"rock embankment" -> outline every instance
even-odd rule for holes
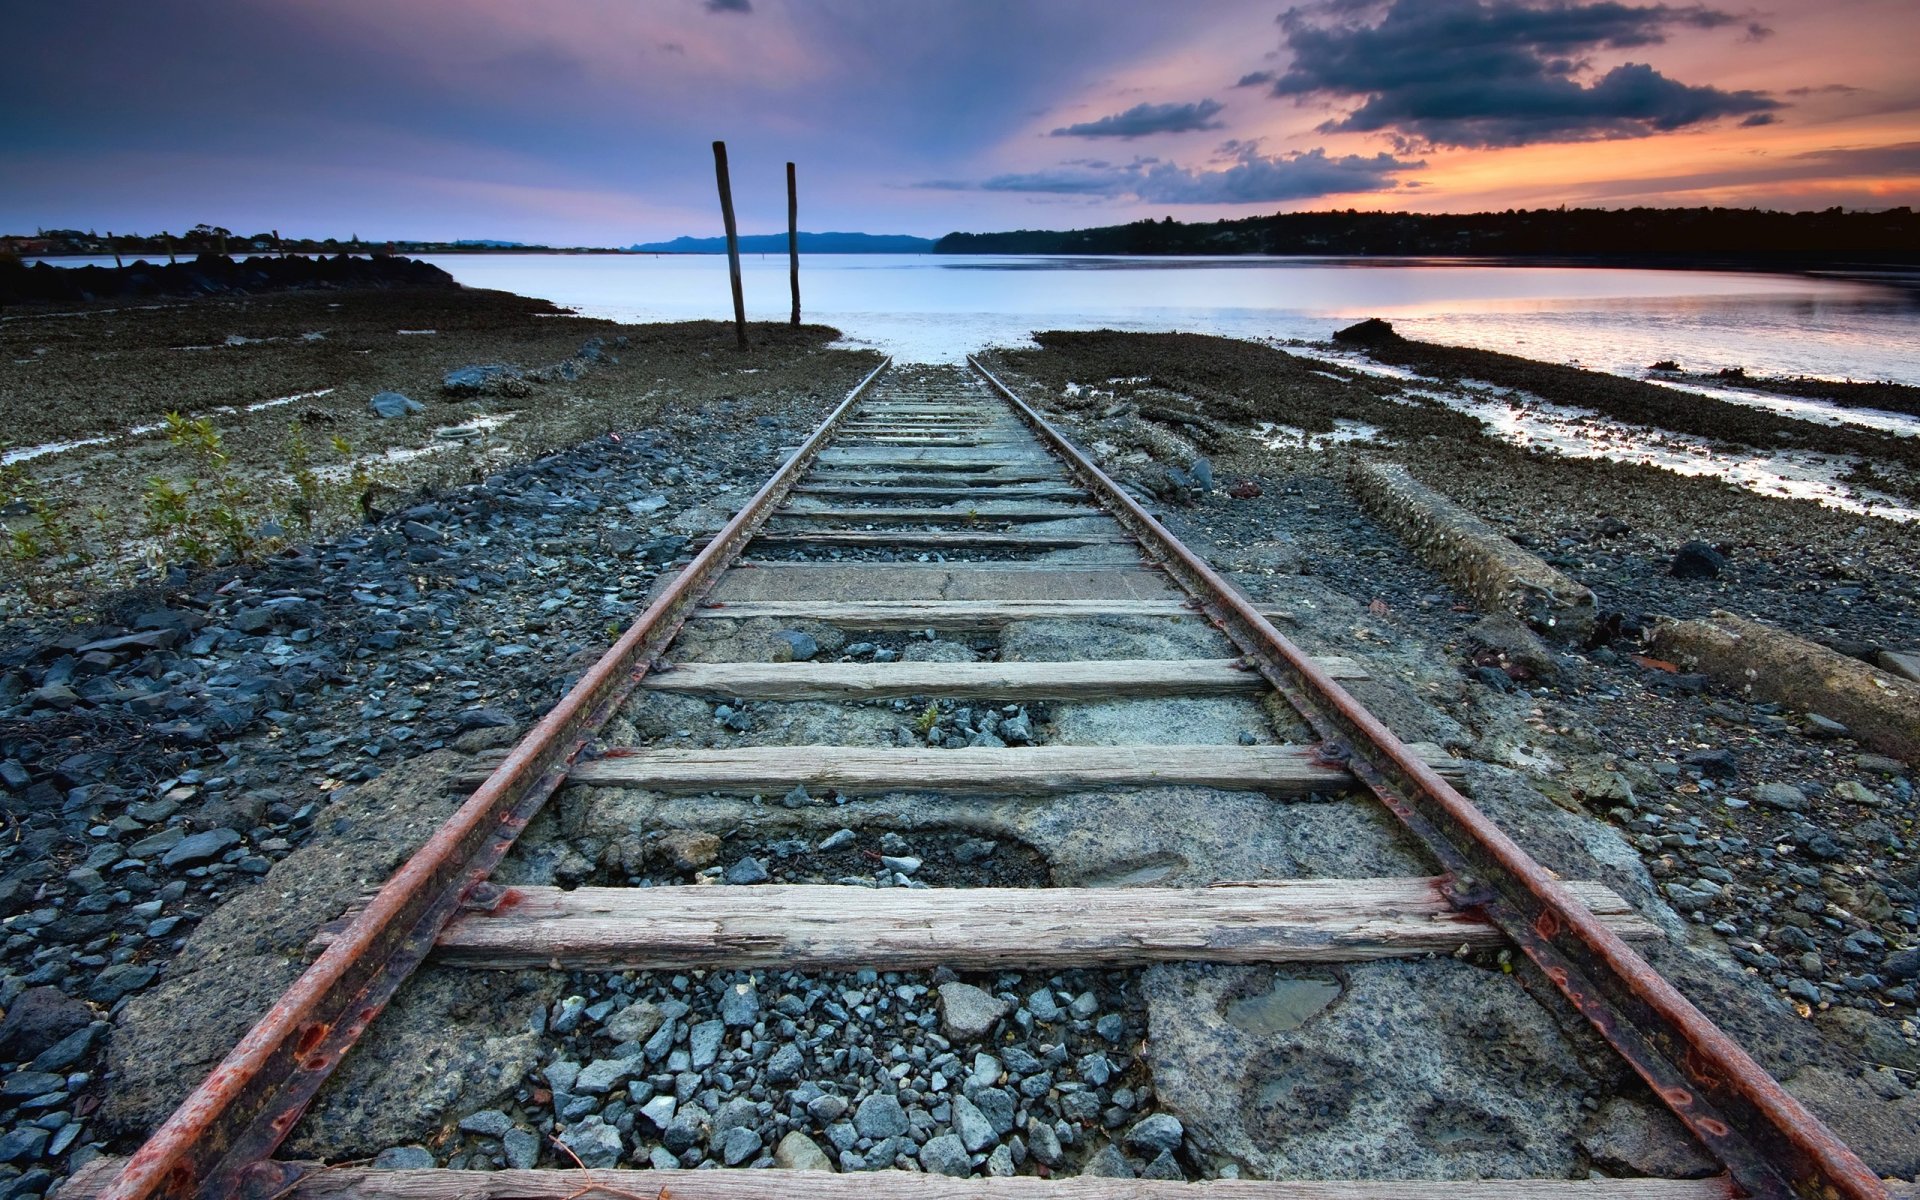
[[[43,262],[28,266],[18,262],[0,262],[0,305],[54,302],[83,302],[106,299],[157,296],[200,296],[316,288],[417,287],[458,287],[449,273],[422,261],[396,256],[260,256],[238,261],[222,255],[203,254],[188,262],[159,265],[140,260],[123,267],[62,267]]]

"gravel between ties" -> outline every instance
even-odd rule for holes
[[[479,1168],[580,1162],[589,1167],[648,1164],[656,1168],[808,1166],[854,1171],[898,1167],[959,1176],[1068,1173],[1183,1179],[1191,1174],[1179,1121],[1156,1110],[1140,1051],[1146,1019],[1133,976],[1123,972],[1008,973],[964,982],[949,972],[865,972],[838,974],[738,971],[569,975],[569,993],[536,1019],[552,1042],[539,1082],[519,1088],[513,1106],[469,1115],[459,1125],[470,1135],[439,1150],[396,1146],[381,1157]]]

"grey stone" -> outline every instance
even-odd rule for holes
[[[703,1115],[696,1108],[679,1112],[661,1133],[661,1140],[665,1146],[676,1153],[682,1153],[701,1142],[706,1134],[704,1124],[699,1118]]]
[[[187,836],[162,857],[162,866],[170,868],[184,868],[203,865],[218,859],[229,849],[241,844],[243,840],[240,834],[232,829],[222,827]]]
[[[969,1097],[990,1122],[997,1136],[1004,1136],[1013,1130],[1016,1106],[1012,1093],[1001,1088],[982,1088],[973,1092]]]
[[[1155,1113],[1136,1123],[1124,1136],[1128,1147],[1145,1153],[1177,1151],[1180,1147],[1184,1136],[1184,1130],[1179,1120],[1170,1114]]]
[[[752,857],[745,857],[726,868],[724,877],[727,883],[733,885],[749,885],[765,883],[769,880],[770,876],[765,866],[759,859]]]
[[[852,845],[856,840],[856,836],[851,829],[842,828],[824,838],[818,845],[817,849],[822,852],[831,852]]]
[[[640,1113],[656,1130],[663,1130],[671,1123],[678,1105],[674,1095],[663,1094],[654,1097],[640,1106]]]
[[[442,386],[445,391],[456,394],[470,395],[477,394],[506,379],[517,377],[517,372],[513,368],[500,364],[477,364],[465,366],[448,372],[443,376]]]
[[[1063,1154],[1058,1137],[1050,1126],[1038,1118],[1030,1118],[1026,1127],[1026,1141],[1029,1152],[1036,1161],[1051,1166],[1062,1162]]]
[[[373,1157],[372,1168],[379,1170],[423,1170],[432,1169],[437,1165],[433,1154],[423,1147],[410,1145],[385,1148]]]
[[[845,1099],[836,1095],[822,1095],[808,1102],[806,1107],[809,1114],[813,1119],[824,1125],[829,1124],[839,1119],[846,1112],[848,1105]]]
[[[644,1000],[628,1005],[612,1015],[603,1026],[607,1035],[617,1042],[635,1042],[644,1043],[664,1023],[665,1017],[657,1006]]]
[[[716,1061],[720,1047],[725,1037],[725,1021],[714,1019],[695,1025],[690,1031],[689,1042],[692,1064],[695,1069],[704,1069]]]
[[[750,983],[736,983],[727,987],[721,996],[720,1008],[723,1021],[728,1028],[752,1026],[758,1019],[761,1005],[757,989]]]
[[[169,826],[129,845],[128,851],[134,858],[149,859],[166,853],[179,844],[186,837],[186,831],[181,826]]]
[[[987,1175],[994,1177],[1012,1177],[1016,1172],[1012,1150],[1005,1144],[996,1146],[989,1156],[986,1165]]]
[[[1808,798],[1802,790],[1791,785],[1770,782],[1756,785],[1751,791],[1755,802],[1774,809],[1791,812],[1805,812],[1809,806]]]
[[[774,656],[776,661],[804,661],[812,659],[819,651],[818,643],[814,637],[802,631],[794,630],[780,630],[773,635],[777,642]]]
[[[918,1157],[919,1164],[927,1173],[962,1178],[971,1175],[970,1155],[958,1136],[947,1134],[931,1138],[921,1147]]]
[[[463,1131],[487,1137],[502,1138],[515,1126],[506,1113],[496,1109],[489,1109],[470,1114],[459,1121],[458,1128]]]
[[[41,1157],[51,1136],[51,1131],[33,1126],[18,1126],[0,1136],[0,1163],[15,1163],[35,1161]]]
[[[963,1095],[954,1097],[952,1104],[952,1127],[969,1152],[979,1152],[996,1141],[995,1128],[984,1113],[970,1100]]]
[[[835,1170],[832,1160],[810,1137],[797,1129],[786,1134],[777,1145],[774,1154],[775,1165],[781,1169],[823,1171],[831,1172]]]
[[[1026,1006],[1036,1019],[1049,1023],[1057,1021],[1062,1017],[1063,1013],[1049,988],[1038,988],[1027,996]]]
[[[639,1072],[642,1064],[638,1059],[597,1059],[583,1067],[570,1090],[589,1095],[603,1095],[624,1084]]]
[[[556,1092],[571,1092],[582,1069],[580,1064],[567,1060],[558,1060],[544,1067],[543,1074],[551,1089]]]
[[[105,1033],[105,1024],[93,1024],[74,1032],[35,1056],[28,1065],[35,1071],[57,1072],[64,1071],[76,1064],[88,1053]]]
[[[804,1066],[804,1056],[798,1047],[790,1043],[780,1047],[767,1061],[764,1068],[764,1077],[770,1083],[789,1083],[799,1078]]]
[[[530,1130],[515,1128],[506,1132],[502,1140],[507,1163],[510,1168],[524,1170],[538,1166],[542,1142],[540,1136]]]
[[[93,1012],[84,1002],[68,996],[59,989],[51,986],[27,988],[9,1007],[4,1018],[0,1020],[0,1060],[19,1061],[33,1058],[70,1036],[87,1028],[94,1018]]]
[[[909,1127],[905,1112],[896,1096],[891,1093],[873,1093],[861,1102],[856,1110],[853,1122],[855,1128],[861,1136],[877,1139],[905,1134]]]
[[[751,1099],[742,1096],[733,1098],[720,1107],[712,1122],[711,1131],[713,1135],[722,1135],[734,1128],[741,1127],[754,1128],[759,1124],[760,1117],[757,1104]]]
[[[576,1155],[584,1166],[591,1168],[609,1168],[618,1164],[624,1151],[623,1139],[618,1129],[606,1123],[598,1114],[586,1117],[564,1131],[558,1139]]]
[[[376,394],[369,400],[369,409],[378,417],[385,419],[395,419],[402,418],[425,411],[425,406],[400,393],[391,391],[384,391]]]
[[[1141,1173],[1141,1178],[1174,1181],[1184,1181],[1185,1175],[1171,1151],[1163,1150],[1155,1157]]]
[[[978,1040],[985,1037],[1008,1010],[1008,1004],[976,986],[958,982],[941,984],[938,990],[940,1013],[943,1030],[948,1037],[966,1040]]]
[[[1137,1173],[1133,1165],[1119,1149],[1111,1143],[1107,1143],[1089,1158],[1081,1173],[1086,1176],[1120,1178],[1136,1178]]]
[[[737,1166],[753,1158],[764,1145],[758,1130],[742,1126],[736,1126],[726,1130],[720,1139],[720,1148],[723,1161],[728,1166]]]

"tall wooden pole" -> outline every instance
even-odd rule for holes
[[[714,141],[713,146],[717,181],[724,223],[738,347],[743,350],[748,348],[736,220],[732,200],[726,150],[724,141]]]
[[[798,210],[797,197],[796,168],[794,162],[787,162],[786,167],[787,193],[788,197],[790,278],[792,302],[790,323],[796,327],[801,323],[801,305],[797,216]]]
[[[115,236],[112,231],[108,231],[106,238],[109,247],[115,259],[116,268],[121,268],[124,266]]]

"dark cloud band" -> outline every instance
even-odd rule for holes
[[[1272,95],[1293,98],[1320,97],[1357,105],[1321,126],[1322,132],[1391,132],[1411,143],[1471,147],[1645,136],[1722,119],[1769,113],[1784,106],[1761,91],[1731,91],[1673,80],[1646,64],[1628,63],[1584,83],[1585,54],[1659,44],[1675,28],[1709,29],[1747,25],[1743,18],[1702,6],[1630,5],[1609,0],[1580,4],[1538,4],[1515,0],[1397,0],[1383,8],[1342,2],[1288,10],[1279,20],[1292,63],[1271,82]]]
[[[1222,128],[1221,123],[1213,119],[1225,106],[1210,98],[1193,103],[1141,104],[1120,113],[1103,117],[1098,120],[1052,129],[1051,137],[1108,138],[1131,139],[1156,134],[1175,133]]]

